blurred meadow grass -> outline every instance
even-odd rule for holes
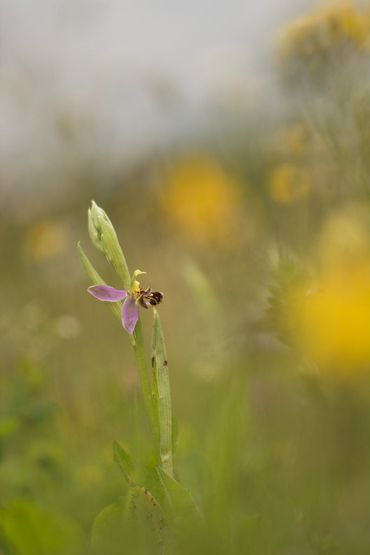
[[[91,526],[102,509],[126,494],[127,487],[113,461],[112,444],[116,439],[138,459],[147,456],[138,379],[128,339],[118,324],[86,295],[87,284],[75,247],[79,238],[108,283],[119,286],[87,243],[86,209],[93,197],[109,212],[132,268],[143,268],[150,277],[150,286],[166,293],[160,308],[170,362],[174,412],[178,428],[175,457],[178,478],[191,493],[202,516],[196,524],[190,515],[170,552],[261,555],[368,554],[370,546],[368,490],[370,486],[370,177],[370,6],[365,2],[336,2],[317,9],[284,27],[276,43],[276,78],[283,100],[276,114],[262,101],[235,107],[232,100],[216,114],[222,131],[194,137],[135,164],[127,172],[106,174],[82,158],[73,175],[76,186],[55,198],[44,193],[9,210],[2,205],[0,227],[1,268],[0,477],[0,555],[70,555],[161,552],[162,546],[146,536],[145,527],[119,521],[109,543],[91,542]],[[143,314],[144,335],[150,334],[150,317]]]

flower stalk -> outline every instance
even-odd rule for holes
[[[108,303],[116,317],[121,319],[124,329],[128,332],[134,351],[139,373],[144,403],[156,447],[157,454],[162,470],[173,477],[172,417],[171,396],[166,350],[163,333],[158,312],[154,308],[153,323],[152,362],[153,372],[151,380],[146,359],[143,333],[139,315],[139,306],[145,309],[160,303],[163,297],[162,293],[154,291],[150,288],[142,289],[136,277],[144,273],[137,269],[131,276],[122,250],[112,223],[104,211],[93,201],[88,213],[88,226],[90,237],[95,247],[104,254],[109,263],[113,266],[121,281],[124,289],[117,289],[106,284],[100,275],[95,269],[79,244],[78,248],[83,266],[92,284],[88,289],[89,293],[99,300]]]
[[[157,424],[151,391],[151,387],[148,368],[145,357],[144,341],[143,336],[141,323],[139,319],[134,332],[132,343],[139,371],[140,379],[144,402],[146,410],[154,437],[155,439],[158,434]]]
[[[155,402],[156,413],[158,421],[159,437],[159,452],[161,464],[164,471],[172,477],[173,475],[173,455],[172,426],[172,409],[170,383],[166,349],[163,332],[159,315],[156,309],[154,309],[153,326],[152,363],[153,371],[153,398]]]

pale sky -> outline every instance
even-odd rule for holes
[[[234,85],[253,91],[254,83],[268,73],[273,39],[286,20],[303,12],[304,8],[317,3],[304,0],[186,0],[0,0],[0,154],[6,183],[23,181],[23,174],[42,173],[55,158],[62,168],[67,155],[56,128],[67,121],[75,121],[82,147],[80,156],[100,156],[109,164],[138,157],[152,147],[197,124],[207,106]]]

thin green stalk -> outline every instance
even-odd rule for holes
[[[153,309],[154,316],[153,323],[153,354],[152,358],[153,364],[153,385],[155,389],[153,396],[155,403],[156,413],[159,431],[159,452],[162,469],[169,475],[173,477],[173,452],[172,429],[172,410],[169,371],[164,337],[159,315],[157,311]]]
[[[146,411],[148,416],[152,431],[155,437],[157,434],[157,426],[151,391],[151,385],[149,377],[149,373],[145,358],[145,354],[142,327],[140,320],[136,323],[136,327],[132,339],[132,343],[139,371],[141,385]]]

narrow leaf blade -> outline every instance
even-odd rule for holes
[[[130,456],[120,444],[116,441],[114,441],[113,446],[113,452],[114,460],[116,464],[121,471],[129,486],[132,482],[132,477],[134,466],[132,460]]]

